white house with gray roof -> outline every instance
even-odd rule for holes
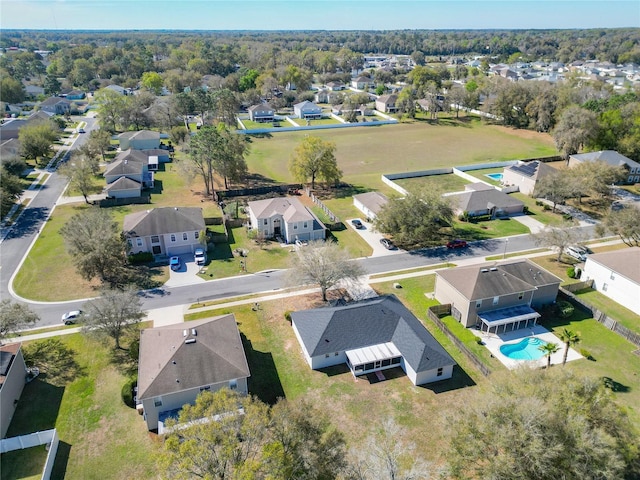
[[[631,184],[640,182],[640,163],[637,162],[613,150],[603,150],[605,151],[600,151],[569,155],[569,168],[584,162],[593,162],[602,161],[613,167],[623,167],[627,172],[627,176],[624,182],[621,183]]]
[[[123,232],[128,241],[129,253],[133,254],[143,252],[149,252],[155,255],[163,255],[170,256],[195,252],[196,248],[203,247],[200,236],[206,228],[201,208],[191,207],[163,207],[133,213],[125,216],[123,224]]]
[[[177,418],[180,409],[187,404],[194,404],[197,396],[204,391],[216,391],[226,387],[247,395],[250,372],[235,317],[232,313],[224,316],[176,324],[142,330],[140,334],[139,355],[137,408],[142,411],[149,430],[157,430],[161,435],[166,418]]]
[[[365,214],[368,219],[375,219],[382,207],[388,203],[388,198],[383,194],[379,192],[364,192],[366,193],[358,194],[353,196],[353,202],[355,207]]]
[[[636,314],[640,315],[640,246],[612,251],[588,255],[581,276],[582,281],[593,280],[593,288]]]
[[[322,110],[319,106],[312,102],[306,100],[293,106],[294,114],[297,118],[310,120],[313,119],[322,119]]]
[[[527,259],[496,263],[491,263],[441,270],[436,272],[435,297],[441,304],[450,304],[452,316],[465,327],[477,326],[484,331],[504,332],[526,327],[535,324],[540,315],[535,309],[555,302],[561,279]]]
[[[324,240],[326,236],[326,227],[316,216],[295,197],[277,197],[277,198],[248,202],[249,215],[251,223],[251,228],[259,232],[264,238],[283,237],[287,243],[294,243],[295,241]]]
[[[293,312],[291,316],[293,330],[301,346],[303,355],[310,367],[315,370],[346,363],[354,376],[366,374],[401,366],[414,386],[451,378],[455,361],[428,331],[425,327],[394,295],[374,298],[342,306],[322,308]]]

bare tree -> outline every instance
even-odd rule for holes
[[[631,247],[636,246],[640,246],[640,209],[629,206],[617,211],[611,211],[606,215],[601,224],[597,226],[597,233],[601,235],[608,232],[618,236],[625,244]]]
[[[39,320],[39,316],[35,313],[25,304],[14,302],[8,299],[5,299],[0,302],[0,341],[16,332],[34,324]]]
[[[563,253],[566,247],[577,242],[579,239],[579,234],[571,227],[575,227],[575,224],[571,222],[565,222],[564,224],[557,226],[551,226],[547,225],[544,229],[534,234],[533,237],[536,244],[555,249],[557,250],[557,261],[560,262]]]
[[[327,300],[326,292],[343,280],[355,280],[364,274],[362,267],[351,260],[347,252],[336,244],[332,242],[312,241],[308,245],[298,249],[293,259],[292,265],[288,272],[288,284],[295,285],[318,284],[321,290],[323,301]]]
[[[557,204],[561,204],[567,199],[580,194],[580,192],[576,192],[576,186],[574,181],[575,177],[567,170],[564,170],[544,176],[536,182],[534,197],[544,198],[554,203],[553,204],[552,212],[555,212]]]
[[[106,335],[114,339],[116,349],[122,349],[120,342],[127,331],[136,328],[136,324],[144,317],[141,307],[141,301],[134,289],[114,290],[109,289],[103,292],[102,296],[90,301],[85,304],[80,320],[83,325],[83,331],[89,333],[96,333]]]

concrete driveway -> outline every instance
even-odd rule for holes
[[[380,242],[380,239],[385,236],[374,230],[372,223],[366,221],[361,218],[359,218],[364,228],[360,229],[356,229],[351,222],[354,219],[348,219],[347,222],[350,228],[351,228],[363,238],[373,249],[372,257],[379,256],[395,255],[400,253],[404,253],[405,251],[397,248],[390,250],[386,249]]]
[[[193,254],[184,254],[179,255],[181,262],[181,267],[178,271],[170,270],[170,278],[164,285],[168,287],[172,287],[190,285],[207,282],[196,275],[202,267],[195,263]]]

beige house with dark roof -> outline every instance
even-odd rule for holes
[[[160,145],[160,133],[158,132],[147,130],[124,132],[118,135],[118,137],[120,144],[120,149],[124,151],[130,149],[139,150],[158,149]]]
[[[191,207],[165,207],[132,213],[124,217],[123,232],[128,242],[130,253],[150,252],[155,255],[165,255],[170,256],[191,253],[197,248],[202,247],[200,236],[206,228],[201,208]]]
[[[288,244],[296,241],[323,240],[326,236],[326,227],[316,216],[295,197],[279,197],[277,198],[248,202],[251,225],[251,228],[258,231],[266,238],[282,236]]]
[[[524,209],[524,203],[517,199],[506,194],[483,182],[465,185],[465,191],[448,194],[447,198],[451,199],[457,215],[465,213],[472,217],[488,215],[492,217],[501,216],[505,216],[517,213],[522,213]]]
[[[520,192],[527,195],[533,194],[538,180],[550,174],[559,173],[558,170],[540,161],[534,161],[530,162],[523,162],[504,168],[502,180],[503,185],[508,186],[514,185],[518,186]]]
[[[581,276],[581,280],[593,280],[593,288],[636,314],[640,315],[640,246],[612,251],[588,255]]]
[[[273,122],[274,120],[275,110],[271,105],[267,103],[260,104],[251,106],[247,109],[248,111],[250,120],[256,122],[263,123]]]
[[[441,304],[451,304],[452,315],[465,327],[477,326],[485,331],[509,331],[535,324],[539,315],[534,309],[555,302],[561,279],[527,259],[454,268],[436,272],[435,297]]]
[[[368,219],[375,219],[378,213],[382,208],[382,207],[388,203],[388,198],[383,194],[379,192],[365,192],[367,193],[358,194],[353,196],[353,202],[355,207],[365,214]]]
[[[25,384],[26,382],[27,370],[21,349],[21,343],[13,343],[0,346],[0,439],[5,437]]]
[[[605,150],[601,151],[591,152],[586,153],[570,155],[568,165],[572,167],[584,162],[595,162],[599,161],[604,162],[613,167],[623,167],[627,172],[627,177],[623,183],[630,184],[640,182],[640,163],[637,162],[613,150]]]
[[[396,104],[398,97],[396,94],[389,94],[385,95],[380,95],[375,101],[375,108],[379,111],[385,113],[394,113],[398,110]]]
[[[216,391],[226,387],[247,395],[250,372],[235,317],[232,313],[223,316],[141,330],[139,352],[137,408],[142,410],[148,429],[163,433],[163,423],[168,418],[177,418],[180,409],[187,404],[194,404],[197,396],[203,391]]]

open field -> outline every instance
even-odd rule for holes
[[[382,185],[380,178],[381,173],[408,172],[449,166],[518,159],[556,154],[550,135],[483,124],[480,120],[467,117],[458,121],[452,120],[438,124],[418,122],[373,127],[314,131],[312,135],[337,143],[336,156],[346,182],[369,189],[379,189]],[[276,181],[289,182],[293,180],[288,171],[287,163],[293,150],[308,132],[284,132],[266,136],[250,137],[252,144],[247,160],[250,170]]]

